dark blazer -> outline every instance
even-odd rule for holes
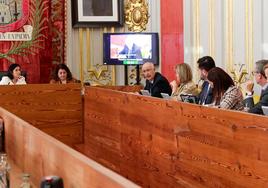
[[[213,99],[213,95],[212,88],[210,87],[208,92],[209,83],[206,81],[205,80],[202,86],[202,89],[199,95],[198,96],[199,101],[198,104],[211,104]]]
[[[170,95],[171,95],[172,91],[172,89],[167,79],[159,73],[157,71],[154,78],[153,84],[148,80],[146,80],[146,84],[144,90],[148,90],[150,92],[151,96],[156,97],[162,98],[161,93],[166,93]]]
[[[253,97],[246,98],[244,101],[245,105],[247,105],[248,106],[250,110],[248,112],[256,114],[263,114],[262,107],[263,106],[268,106],[268,87],[264,90],[262,90],[259,102],[258,103],[254,105]]]

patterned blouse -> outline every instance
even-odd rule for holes
[[[227,89],[227,90],[223,95],[220,101],[219,108],[229,109],[238,110],[243,110],[244,107],[243,102],[243,96],[241,90],[236,86],[232,86]]]

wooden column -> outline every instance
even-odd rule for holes
[[[161,53],[162,57],[161,62],[161,71],[163,75],[167,77],[170,81],[175,79],[175,75],[174,68],[175,65],[184,62],[184,54],[183,31],[183,0],[161,0]]]

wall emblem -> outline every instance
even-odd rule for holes
[[[30,10],[29,9],[29,0],[0,0],[0,33],[8,32],[17,30],[23,26],[24,26],[27,21],[29,17]]]
[[[15,60],[13,55],[17,55],[24,56],[28,54],[37,54],[39,49],[43,48],[42,42],[42,38],[46,36],[42,32],[47,28],[45,25],[47,21],[45,14],[46,9],[47,11],[47,6],[48,0],[39,0],[31,1],[31,7],[29,7],[29,0],[4,0],[0,0],[0,9],[1,15],[4,14],[11,13],[10,16],[2,17],[0,16],[1,21],[0,26],[0,42],[7,41],[10,48],[2,53],[0,50],[0,59],[4,58],[10,61],[10,62],[14,62]],[[11,3],[15,2],[16,1],[17,7],[8,12],[4,12],[3,10],[6,10],[6,6]],[[16,14],[12,16],[11,15],[15,11]],[[20,12],[20,7],[22,7]]]
[[[128,26],[128,28],[130,31],[139,32],[146,30],[146,26],[148,22],[149,17],[148,8],[148,4],[146,0],[129,0],[125,7],[125,22]]]

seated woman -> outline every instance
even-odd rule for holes
[[[180,95],[183,94],[189,94],[196,95],[198,94],[198,90],[196,86],[192,80],[192,72],[190,66],[187,63],[181,64],[176,65],[176,70],[175,68],[176,74],[176,78],[178,78],[170,83],[172,90],[172,95],[171,95],[174,100],[179,100],[180,102],[181,98]]]
[[[241,90],[236,86],[235,85],[232,79],[225,71],[218,67],[216,67],[211,69],[208,73],[208,83],[209,81],[211,88],[212,86],[213,98],[213,102],[212,104],[221,108],[237,110],[243,110],[244,106],[243,105],[243,96]]]
[[[80,81],[72,77],[72,74],[69,69],[65,64],[58,64],[55,69],[53,73],[52,78],[50,81],[51,84],[59,84],[76,83],[80,83]]]
[[[11,64],[8,69],[7,76],[3,76],[1,82],[0,80],[0,85],[22,85],[26,84],[25,77],[21,76],[21,68],[19,64]]]

